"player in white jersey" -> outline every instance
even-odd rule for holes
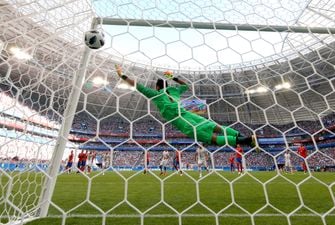
[[[94,165],[94,162],[96,154],[96,153],[92,151],[88,153],[87,156],[87,158],[88,156],[86,165],[87,167],[87,174],[90,174]]]
[[[284,155],[285,163],[285,170],[286,174],[288,172],[293,173],[293,170],[291,162],[291,155],[289,150],[287,150]]]
[[[160,175],[166,175],[167,166],[168,162],[170,155],[169,157],[169,152],[166,150],[164,150],[162,154],[162,156],[159,168],[160,168]]]
[[[107,172],[110,166],[111,159],[111,155],[110,151],[108,151],[104,153],[102,159],[103,159],[102,164],[102,168],[104,169],[103,172],[103,176],[104,174],[104,173],[106,170]]]
[[[195,161],[196,161],[198,165],[199,177],[202,177],[202,167],[205,167],[206,170],[209,171],[207,163],[208,158],[208,154],[206,150],[201,146],[199,146],[196,151],[195,157]]]

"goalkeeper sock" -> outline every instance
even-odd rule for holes
[[[225,136],[218,136],[217,135],[216,140],[217,145],[222,146],[226,144],[227,144],[226,141],[226,140]],[[232,146],[236,146],[236,142],[237,138],[234,136],[227,136],[228,144]]]

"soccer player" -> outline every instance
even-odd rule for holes
[[[202,176],[202,166],[203,168],[204,166],[208,173],[209,172],[208,165],[207,166],[208,155],[206,150],[201,146],[199,146],[196,150],[195,157],[195,161],[196,161],[198,165],[199,177],[200,179]]]
[[[188,90],[188,85],[182,80],[176,77],[172,78],[172,73],[167,71],[163,74],[180,85],[177,87],[168,87],[167,82],[159,78],[156,83],[156,89],[146,87],[139,83],[135,84],[135,81],[122,74],[122,70],[119,65],[115,65],[118,76],[130,85],[135,86],[138,91],[148,98],[150,98],[159,110],[162,117],[168,121],[172,121],[172,125],[190,138],[195,138],[199,141],[210,144],[215,144],[221,146],[227,144],[234,146],[237,144],[244,144],[253,147],[255,146],[255,136],[243,137],[238,131],[228,127],[220,126],[214,122],[189,111],[188,111],[180,105],[180,97],[184,92]],[[194,126],[196,131],[194,134]],[[225,131],[227,136],[224,136]],[[228,143],[225,142],[227,138]]]
[[[72,149],[71,152],[69,156],[68,157],[67,164],[65,170],[66,168],[67,173],[71,173],[72,163],[73,165],[74,154]]]
[[[181,151],[177,149],[175,153],[175,156],[173,160],[173,164],[174,168],[180,173],[181,177],[183,173],[182,172],[180,168],[181,162]]]
[[[161,159],[159,169],[160,167],[160,175],[166,175],[167,173],[167,166],[168,162],[170,155],[169,157],[169,152],[166,150],[164,150],[162,154],[162,158]]]
[[[293,170],[291,162],[291,155],[289,150],[287,150],[284,155],[285,163],[285,171],[286,173],[289,172],[292,174],[293,174]]]
[[[102,167],[103,161],[103,155],[99,152],[98,152],[95,157],[96,161],[96,165],[100,170],[103,169],[103,165]]]
[[[305,174],[307,171],[307,166],[305,162],[305,158],[307,157],[308,153],[306,148],[301,142],[300,146],[299,146],[297,151],[300,156],[301,156],[303,160],[301,164],[302,166],[302,168]]]
[[[284,172],[285,170],[285,156],[281,155],[279,155],[276,160],[278,168],[279,173],[280,172]]]
[[[81,170],[83,164],[84,150],[82,150],[81,153],[78,154],[78,158],[77,169],[78,169],[77,173],[79,173],[79,170]]]
[[[146,174],[149,169],[150,158],[150,154],[149,151],[146,151],[144,152],[145,156],[145,163],[144,174]]]
[[[235,168],[235,159],[234,154],[231,154],[229,158],[230,170],[232,173],[234,172]]]
[[[82,157],[82,161],[80,169],[82,172],[85,172],[86,166],[88,155],[88,151],[84,152],[83,151]]]
[[[88,153],[87,154],[87,174],[90,174],[93,166],[94,164],[94,162],[96,154],[96,153],[92,151]]]
[[[241,146],[238,144],[236,147],[236,163],[239,176],[241,173],[242,175],[243,169],[242,160],[242,156],[244,152]]]
[[[104,171],[107,169],[107,171],[110,166],[111,158],[110,151],[107,151],[103,156],[103,163],[102,161]],[[104,174],[104,173],[103,171],[103,176]]]

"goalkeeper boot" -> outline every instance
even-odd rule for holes
[[[252,148],[256,147],[256,136],[254,135],[246,137],[244,137],[238,136],[236,139],[236,144],[247,145],[251,147]],[[259,150],[260,149],[256,148],[256,152],[259,152]]]
[[[239,137],[236,137],[236,144],[247,145],[251,146],[252,142],[253,141],[252,136],[245,137],[241,136],[237,136]]]

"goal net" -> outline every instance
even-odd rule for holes
[[[335,224],[335,218],[335,122],[335,96],[334,92],[335,62],[335,5],[333,1],[313,0],[280,1],[276,0],[256,1],[187,1],[65,0],[3,0],[0,6],[0,224],[110,224],[217,224],[293,224]],[[84,41],[84,32],[95,29],[104,32],[105,45],[97,50],[88,49]],[[178,116],[168,118],[169,108],[157,108],[156,99],[164,96],[171,102],[177,102]],[[255,147],[244,141],[238,146],[227,138],[232,129],[238,131],[241,137],[257,136]],[[200,135],[205,122],[225,127],[218,135],[224,138],[219,142],[213,133],[214,125]],[[158,79],[165,79],[164,90],[158,93],[155,86]],[[124,78],[119,77],[115,65],[120,65]],[[167,70],[178,80],[169,78],[164,75]],[[200,120],[190,120],[185,113],[189,113]],[[167,90],[179,90],[177,100],[174,93]],[[140,88],[149,88],[146,95]]]

